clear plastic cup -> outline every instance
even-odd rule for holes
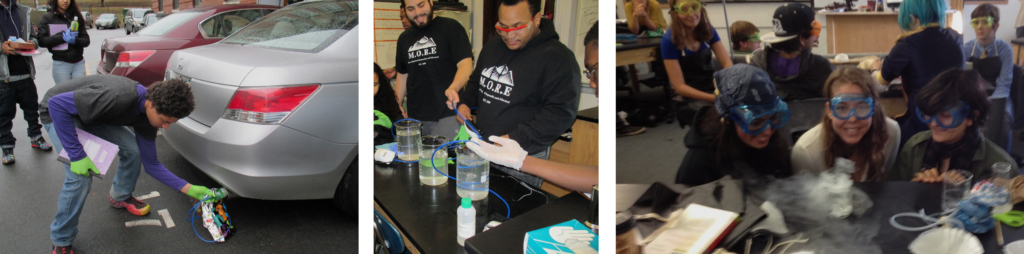
[[[394,124],[397,138],[397,148],[396,155],[400,160],[407,161],[416,161],[419,157],[421,149],[421,123],[418,121],[408,119],[399,121]]]
[[[436,136],[428,135],[421,138],[421,148],[419,158],[419,169],[420,173],[419,178],[423,184],[434,186],[446,183],[448,179],[445,175],[438,172],[439,171],[448,174],[448,153],[447,149],[436,149],[449,141],[448,138],[443,136]],[[435,165],[437,170],[434,169]]]
[[[964,170],[948,170],[943,176],[943,186],[942,207],[943,211],[949,211],[958,208],[959,206],[958,202],[968,197],[971,187],[973,175],[971,172]]]

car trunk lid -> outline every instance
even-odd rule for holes
[[[237,50],[211,50],[211,46],[192,48],[175,52],[171,57],[168,63],[168,70],[174,72],[174,76],[180,76],[191,83],[196,104],[196,108],[189,117],[207,126],[211,126],[220,119],[238,87],[253,68],[253,62],[239,61],[238,58],[249,58],[236,55]]]

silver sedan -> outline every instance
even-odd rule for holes
[[[357,129],[358,1],[325,0],[301,2],[287,6],[256,21],[218,43],[177,51],[170,58],[164,79],[182,78],[191,84],[196,102],[196,110],[163,132],[166,139],[186,159],[238,196],[259,199],[284,200],[333,198],[341,209],[355,217],[357,206]]]

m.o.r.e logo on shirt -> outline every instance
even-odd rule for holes
[[[436,44],[433,39],[426,36],[417,41],[409,48],[408,53],[409,64],[420,62],[431,59],[435,59],[440,58],[436,55],[437,53]]]
[[[484,102],[491,103],[486,99],[488,98],[501,101],[507,104],[509,103],[509,98],[513,90],[514,86],[512,71],[508,69],[506,65],[494,66],[486,68],[481,71],[481,76],[479,81],[480,87],[480,92],[485,95]]]

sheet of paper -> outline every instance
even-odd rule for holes
[[[60,33],[68,29],[67,25],[61,24],[49,24],[50,34],[50,36]],[[53,47],[53,50],[66,50],[68,49],[68,45],[69,44],[66,43]]]
[[[78,135],[80,144],[81,144],[86,154],[93,162],[99,170],[101,175],[106,175],[107,172],[113,164],[114,159],[119,150],[118,146],[110,142],[77,128],[76,127],[76,132]],[[70,160],[66,150],[61,150],[58,160],[62,162],[70,164]]]

